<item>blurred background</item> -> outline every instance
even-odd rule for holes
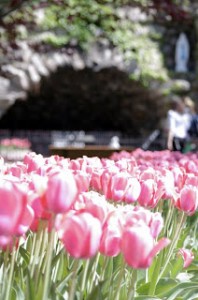
[[[0,0],[0,139],[24,138],[30,141],[32,150],[45,155],[49,155],[49,144],[62,145],[107,145],[113,136],[117,136],[121,146],[141,147],[145,149],[158,150],[165,148],[166,116],[170,100],[173,95],[189,96],[198,104],[198,81],[197,77],[198,59],[198,4],[196,0],[50,0],[25,1],[21,0]]]

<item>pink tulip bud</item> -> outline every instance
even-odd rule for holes
[[[27,204],[24,208],[19,225],[18,226],[16,234],[21,235],[25,234],[27,232],[31,225],[34,219],[34,210],[28,205]]]
[[[157,253],[169,244],[169,239],[162,239],[155,245],[153,236],[152,236],[149,228],[142,224],[136,226],[126,227],[123,233],[122,240],[122,250],[126,263],[130,266],[136,269],[143,268],[148,268],[151,264],[154,257]]]
[[[183,267],[186,268],[191,264],[194,258],[194,254],[193,253],[190,249],[180,248],[178,252],[178,255],[181,255],[184,261],[184,263]]]
[[[156,181],[152,179],[148,179],[144,181],[142,181],[141,186],[141,191],[139,196],[138,199],[139,204],[145,207],[151,207],[151,208],[155,207],[160,199],[160,198],[163,193],[159,194],[159,190],[158,190]]]
[[[152,214],[152,219],[149,225],[150,229],[151,229],[151,233],[154,238],[157,238],[162,229],[164,225],[164,224],[162,216],[159,212],[156,212]]]
[[[90,214],[85,212],[79,213],[73,213],[73,212],[69,215],[67,215],[61,225],[59,224],[58,232],[66,250],[67,250],[70,255],[76,258],[89,258],[95,256],[99,248],[102,231],[100,221],[94,217]]]
[[[103,169],[98,169],[100,170],[96,169],[96,170],[94,169],[91,175],[91,180],[90,184],[92,188],[93,189],[97,191],[100,191],[101,189],[101,174],[103,173]]]
[[[121,231],[118,226],[106,226],[103,230],[103,231],[100,244],[100,249],[99,249],[102,254],[113,257],[118,255],[121,251]]]
[[[18,187],[15,183],[7,181],[1,181],[0,184],[0,235],[6,236],[13,235],[17,232],[17,229],[19,225],[25,208],[27,203],[27,199],[26,194],[24,190],[18,188]]]
[[[100,194],[94,191],[89,191],[91,192],[86,192],[79,195],[79,197],[84,203],[84,211],[85,211],[91,214],[95,217],[99,219],[102,225],[105,221],[108,213],[108,203],[103,195]]]
[[[76,183],[74,177],[72,173],[68,171],[60,171],[58,172],[52,173],[49,177],[48,181],[47,188],[44,199],[44,207],[50,211],[56,214],[59,213],[64,213],[68,211],[74,202],[77,195],[77,188]]]
[[[74,176],[77,186],[78,192],[85,192],[89,190],[90,180],[90,175],[83,171],[78,171],[80,170],[73,172]]]
[[[41,154],[37,154],[33,152],[32,152],[30,153],[29,153],[24,156],[24,160],[23,161],[27,166],[27,171],[30,172],[38,170],[43,164],[44,166],[44,158]]]
[[[176,207],[185,212],[189,215],[192,215],[196,210],[198,206],[198,192],[197,187],[190,185],[185,186],[181,189],[179,197],[176,203]]]
[[[111,199],[115,200],[116,201],[123,201],[126,189],[128,188],[129,176],[126,172],[119,172],[121,173],[114,174],[111,178],[111,183],[110,187],[111,193]]]
[[[103,193],[107,199],[112,199],[112,187],[111,182],[113,175],[117,174],[118,170],[116,167],[110,167],[109,169],[105,169],[101,175],[101,188]]]
[[[128,187],[125,192],[124,197],[124,201],[127,203],[131,203],[137,201],[137,200],[139,197],[141,191],[141,187],[140,182],[136,179],[138,178],[130,178],[128,182]]]

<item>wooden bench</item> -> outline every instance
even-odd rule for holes
[[[111,156],[114,152],[126,151],[130,152],[134,150],[134,148],[130,147],[120,147],[119,149],[115,149],[107,146],[103,146],[97,145],[99,146],[93,145],[95,146],[75,147],[70,146],[66,147],[58,147],[51,145],[49,147],[50,154],[53,155],[57,155],[62,156],[66,158],[76,159],[76,158],[85,156],[90,157],[94,157],[96,156],[100,158],[107,158]]]

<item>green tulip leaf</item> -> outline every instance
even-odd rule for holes
[[[177,257],[174,261],[173,263],[172,261],[171,277],[173,279],[177,278],[176,277],[183,268],[184,261],[181,255]]]
[[[154,297],[150,297],[145,295],[146,296],[143,295],[141,296],[139,296],[135,297],[135,300],[162,300],[160,298],[156,297],[152,296]]]
[[[100,300],[105,298],[103,297],[101,292],[102,288],[103,282],[101,282],[93,288],[91,292],[86,299],[87,300],[94,300],[92,299],[96,300]]]
[[[194,295],[198,290],[198,283],[196,282],[192,282],[188,281],[190,282],[185,282],[179,283],[171,288],[168,289],[164,288],[166,289],[156,291],[157,296],[158,296],[161,298],[168,300],[173,300],[177,299],[177,297],[181,296],[184,298],[182,299],[190,300],[185,298],[186,293],[190,292],[194,292]]]
[[[21,256],[26,264],[28,266],[30,262],[30,255],[29,251],[27,251],[24,247],[20,247],[19,250],[19,252]]]
[[[178,285],[178,281],[170,278],[162,278],[158,283],[156,289],[155,294],[158,295],[158,296],[164,294],[162,293],[166,293],[170,290],[171,290]]]
[[[150,286],[150,281],[149,283],[145,283],[140,285],[140,286],[137,287],[137,290],[138,294],[142,295],[146,295],[147,294],[148,295],[149,288]]]
[[[27,299],[32,300],[36,299],[35,298],[34,283],[32,278],[31,278],[29,270],[27,272],[27,286],[26,284],[27,288]],[[39,299],[38,297],[37,299]]]

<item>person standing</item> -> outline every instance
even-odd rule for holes
[[[186,106],[184,102],[180,97],[176,96],[174,96],[171,102],[172,106],[170,110],[168,111],[167,116],[168,126],[167,147],[170,151],[177,151],[184,152],[187,143],[188,137],[188,130],[190,125],[191,119],[191,114],[187,111]]]

